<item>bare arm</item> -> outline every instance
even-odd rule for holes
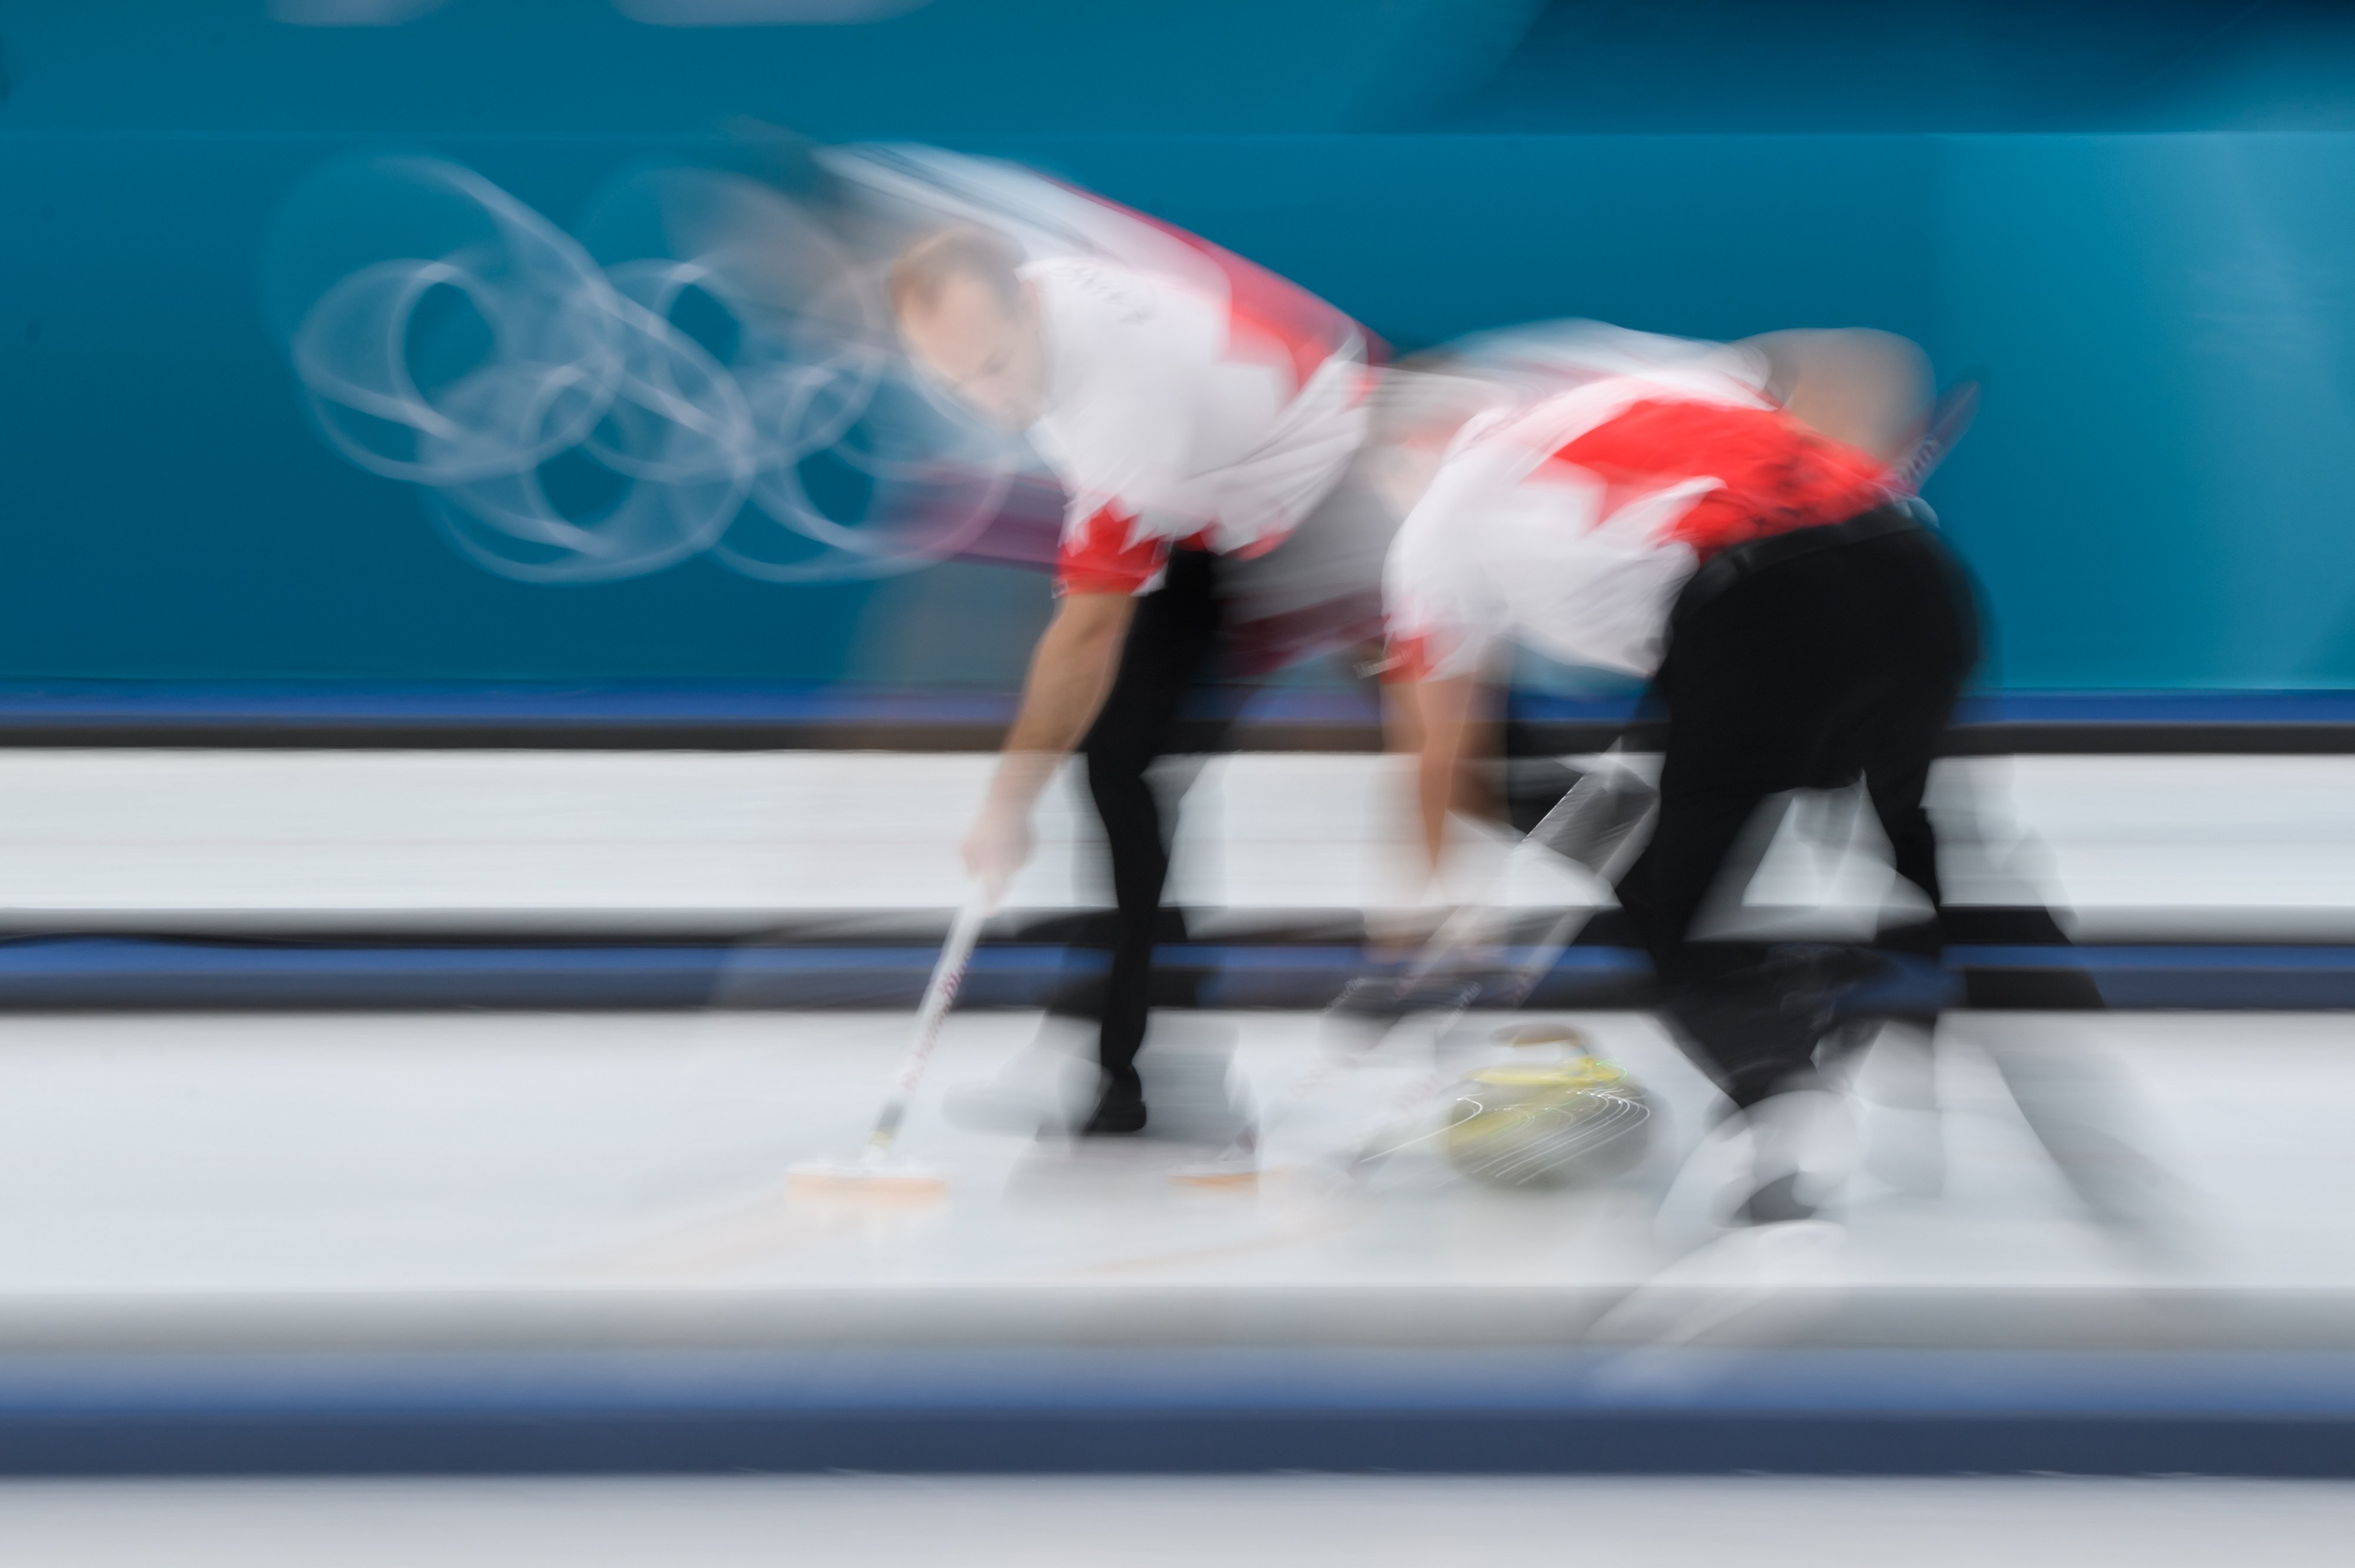
[[[1009,877],[1028,856],[1028,818],[1040,792],[1091,726],[1109,690],[1134,610],[1134,599],[1126,594],[1075,593],[1065,596],[1034,652],[1019,710],[1010,730],[979,821],[966,842],[964,854],[969,870],[980,877]]]
[[[1123,593],[1073,593],[1063,598],[1034,652],[1019,711],[1004,746],[1007,752],[1041,752],[1062,756],[1075,747],[1094,718],[1109,688],[1134,609],[1135,599]]]
[[[1448,817],[1458,806],[1474,807],[1479,802],[1469,786],[1465,765],[1473,754],[1481,717],[1480,683],[1473,677],[1458,677],[1391,686],[1393,748],[1416,754],[1416,794],[1421,833],[1427,866],[1435,874],[1443,864]]]

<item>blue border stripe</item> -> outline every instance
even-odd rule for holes
[[[716,1004],[842,1008],[912,1006],[929,974],[936,950],[925,946],[538,946],[393,947],[278,946],[95,937],[21,939],[0,944],[0,1007],[330,1006],[692,1007]],[[1963,980],[2078,974],[2088,978],[2114,1008],[2267,1011],[2355,1008],[2355,947],[1955,947],[1945,972],[1917,961],[1856,997],[1857,1012],[1927,1011],[1960,1001]],[[1162,961],[1196,975],[1201,1005],[1232,1008],[1321,1008],[1369,966],[1355,946],[1201,945],[1165,948]],[[1102,952],[1056,944],[984,948],[976,956],[964,994],[967,1006],[1040,1006],[1073,980],[1102,970]],[[1649,966],[1634,949],[1572,948],[1530,996],[1529,1006],[1642,1007],[1649,999]]]
[[[838,683],[212,682],[91,680],[0,683],[0,721],[75,724],[425,724],[1002,723],[1012,715],[1012,694],[978,689],[875,687]],[[1966,699],[1956,717],[1961,725],[2355,725],[2355,691],[2016,691],[1977,694]],[[1253,696],[1255,716],[1297,723],[1361,724],[1375,715],[1369,699],[1350,689],[1273,688]],[[1540,722],[1618,724],[1636,714],[1634,694],[1579,698],[1521,690],[1512,698],[1515,716]]]
[[[1525,1473],[2078,1471],[2355,1477],[2355,1365],[2346,1354],[2116,1354],[1859,1351],[997,1350],[772,1353],[696,1353],[0,1357],[0,1474],[669,1473],[847,1468],[919,1472],[1209,1473],[1279,1469]]]
[[[2114,1352],[1901,1350],[1632,1350],[1507,1347],[1457,1350],[1054,1348],[1007,1347],[757,1352],[717,1351],[181,1354],[99,1353],[0,1356],[0,1421],[120,1414],[560,1415],[570,1413],[1232,1412],[1446,1412],[1969,1416],[2298,1416],[2355,1421],[2355,1352]]]
[[[72,682],[0,684],[0,722],[72,724],[301,725],[762,724],[894,724],[1003,725],[1014,715],[1015,694],[984,689],[877,687],[837,683],[562,684],[495,683],[356,683]],[[1256,719],[1309,723],[1366,723],[1377,715],[1374,703],[1355,691],[1276,688],[1253,694],[1250,711]]]
[[[2124,1010],[2328,1011],[2355,1008],[2355,948],[2328,947],[2154,945],[2056,948],[1996,947],[1951,948],[1948,961],[1958,968],[2009,972],[2078,970],[2090,976],[2106,1005]]]

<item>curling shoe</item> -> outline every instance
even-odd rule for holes
[[[1131,1136],[1144,1132],[1148,1119],[1140,1078],[1134,1068],[1105,1072],[1103,1087],[1095,1107],[1078,1130],[1079,1137]]]

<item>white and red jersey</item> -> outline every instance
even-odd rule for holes
[[[1476,673],[1495,640],[1508,637],[1565,662],[1647,674],[1657,665],[1674,598],[1698,566],[1714,553],[1750,538],[1848,519],[1888,497],[1890,482],[1881,462],[1799,424],[1764,393],[1764,366],[1744,352],[1685,344],[1614,334],[1616,356],[1565,390],[1480,416],[1463,429],[1391,546],[1383,589],[1395,678],[1420,679]]]
[[[1292,650],[1369,633],[1388,525],[1325,512],[1292,549],[1268,556],[1320,503],[1366,440],[1377,344],[1344,313],[1295,285],[1199,238],[1095,195],[1013,164],[911,145],[817,149],[814,154],[849,200],[890,232],[918,232],[946,222],[975,225],[1011,238],[1030,260],[1023,271],[1042,302],[1049,358],[1048,410],[1032,429],[1033,443],[1069,496],[1055,562],[1060,588],[1130,593],[1151,588],[1177,541],[1231,555],[1265,555],[1220,585],[1242,621],[1282,622],[1265,641]],[[1028,539],[995,559],[1039,560]]]
[[[1226,266],[1193,279],[1093,258],[1058,257],[1029,263],[1021,273],[1039,302],[1048,362],[1045,411],[1030,430],[1033,443],[1070,498],[1056,569],[1059,591],[1141,593],[1157,586],[1170,550],[1180,544],[1247,558],[1273,548],[1327,495],[1366,438],[1370,382],[1364,338],[1347,319],[1300,291],[1188,237],[1174,237]]]

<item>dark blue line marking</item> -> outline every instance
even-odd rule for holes
[[[1174,1350],[1009,1348],[955,1351],[910,1349],[762,1352],[721,1351],[152,1354],[135,1352],[0,1357],[0,1424],[44,1417],[115,1414],[495,1414],[783,1412],[1444,1412],[1966,1416],[2290,1416],[2355,1421],[2355,1353],[2307,1351],[2116,1352],[1892,1350],[1620,1350],[1522,1347],[1435,1351],[1315,1348]]]
[[[36,938],[0,943],[0,1005],[646,1006],[745,1005],[842,1007],[912,1005],[936,953],[926,946],[849,947],[746,944],[735,947],[529,946],[400,947],[269,946],[97,937]],[[1915,960],[1857,994],[1856,1012],[1925,1012],[1957,1001],[1957,977],[2072,972],[2087,976],[2112,1007],[2259,1011],[2355,1008],[2355,947],[1955,947],[1945,971]],[[1321,1007],[1369,966],[1355,946],[1199,945],[1164,948],[1162,961],[1198,975],[1202,1005],[1235,1008]],[[1072,979],[1101,969],[1105,955],[1090,948],[1032,945],[986,948],[977,954],[964,992],[971,1006],[1039,1006]],[[1642,1007],[1647,1001],[1649,966],[1636,950],[1599,947],[1567,949],[1530,997],[1532,1007]]]
[[[602,684],[486,682],[374,683],[61,681],[0,684],[0,721],[257,723],[867,722],[996,723],[1011,717],[1013,694],[1001,692],[879,688],[821,683],[649,683]],[[2355,725],[2355,691],[2017,691],[1973,694],[1956,715],[1961,724]],[[1374,709],[1355,691],[1279,688],[1255,694],[1252,709],[1260,716],[1299,722],[1363,723]],[[1636,713],[1635,696],[1576,697],[1524,691],[1513,694],[1515,716],[1540,722],[1617,724]]]

